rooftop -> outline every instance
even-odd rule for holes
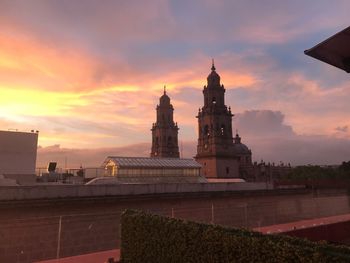
[[[350,74],[350,27],[348,27],[343,30],[332,36],[324,41],[309,49],[304,51],[305,54],[312,57],[334,66],[343,70]]]
[[[113,156],[109,156],[102,165],[106,165],[110,161],[114,162],[117,167],[122,168],[126,168],[130,167],[137,168],[141,168],[145,167],[152,168],[150,167],[157,168],[201,168],[201,165],[192,159],[176,158],[160,158],[138,157],[125,157]]]

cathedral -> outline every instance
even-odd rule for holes
[[[164,94],[160,98],[159,105],[157,105],[156,110],[157,114],[155,123],[153,123],[151,131],[152,131],[152,142],[151,157],[161,157],[166,158],[170,157],[179,158],[178,135],[178,129],[177,123],[174,122],[173,117],[174,108],[170,102],[170,98],[166,93],[166,89],[164,86]]]
[[[205,85],[203,90],[204,100],[204,105],[200,108],[197,116],[198,122],[198,137],[197,152],[195,159],[202,167],[201,172],[202,176],[209,178],[245,178],[251,169],[252,165],[252,153],[250,149],[241,142],[241,138],[238,133],[233,138],[232,129],[232,119],[233,115],[230,107],[225,106],[225,89],[221,82],[213,61],[210,73],[207,78],[207,85]],[[178,135],[179,128],[173,119],[173,113],[174,109],[164,87],[164,93],[160,98],[159,104],[156,108],[157,114],[156,121],[152,126],[152,142],[151,157],[170,158],[179,158]]]
[[[225,86],[221,84],[220,77],[217,72],[213,61],[210,73],[207,78],[207,85],[203,88],[204,102],[204,106],[200,108],[197,116],[198,120],[198,137],[197,154],[194,159],[202,165],[202,174],[208,178],[231,178],[240,177],[240,164],[248,160],[251,164],[251,152],[246,146],[242,146],[240,137],[237,133],[235,140],[233,139],[232,130],[232,119],[233,115],[230,107],[225,106]]]

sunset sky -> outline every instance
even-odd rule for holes
[[[202,91],[214,57],[217,70],[226,89],[226,103],[235,114],[233,124],[234,130],[238,129],[243,141],[253,150],[253,160],[267,159],[275,162],[312,163],[337,163],[350,159],[350,75],[340,70],[304,55],[304,51],[349,25],[350,1],[332,0],[292,1],[174,0],[134,1],[102,0],[0,0],[0,125],[1,130],[16,129],[23,131],[39,130],[39,142],[41,154],[56,149],[57,153],[77,149],[94,149],[98,152],[105,148],[108,154],[123,154],[148,155],[151,136],[150,128],[155,119],[155,108],[165,84],[175,110],[175,118],[180,128],[179,139],[184,145],[185,157],[194,156],[195,150],[197,125],[196,114],[203,103]],[[119,149],[129,149],[125,153]]]

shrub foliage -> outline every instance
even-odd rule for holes
[[[121,262],[125,263],[152,262],[184,262],[188,263],[195,262],[209,263],[220,262],[260,262],[264,263],[275,262],[350,262],[350,248],[343,246],[335,246],[324,243],[318,243],[312,242],[302,239],[280,235],[264,235],[260,233],[241,229],[228,228],[220,226],[187,221],[149,214],[139,211],[127,210],[122,214],[121,247]]]

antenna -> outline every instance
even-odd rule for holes
[[[212,58],[212,65],[211,70],[214,71],[216,70],[214,63],[214,58]]]

